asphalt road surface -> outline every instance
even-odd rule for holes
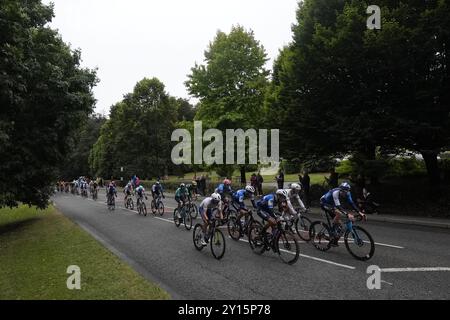
[[[343,243],[337,248],[332,248],[327,252],[320,252],[308,243],[300,243],[300,259],[292,266],[284,264],[272,251],[261,255],[254,254],[245,240],[237,242],[228,237],[228,232],[224,230],[226,238],[226,253],[221,261],[214,259],[208,246],[200,252],[195,249],[192,239],[193,229],[189,232],[182,226],[176,228],[171,218],[176,202],[167,196],[164,202],[167,210],[163,217],[154,217],[150,212],[147,218],[124,208],[122,193],[116,199],[116,210],[112,212],[107,209],[104,192],[100,192],[97,202],[68,194],[56,194],[53,199],[56,206],[63,214],[82,227],[145,277],[155,282],[170,293],[174,299],[334,299],[450,299],[450,231],[443,229],[401,225],[382,222],[367,222],[364,226],[371,234],[377,244],[373,258],[366,262],[357,261],[347,251]],[[367,273],[367,268],[373,264],[381,268],[381,289],[368,289],[367,282],[372,273]],[[146,208],[151,208],[148,200]],[[369,283],[376,283],[372,278]]]

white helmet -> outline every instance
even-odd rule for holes
[[[275,192],[277,193],[275,194],[280,195],[287,199],[288,197],[288,193],[287,191],[283,189],[280,189]]]
[[[340,189],[343,191],[349,192],[351,189],[351,187],[349,183],[348,182],[344,182],[339,186],[339,190]]]
[[[299,192],[301,191],[301,185],[297,183],[292,183],[291,185],[291,189],[296,191]]]
[[[249,185],[250,186],[246,186],[245,189],[246,191],[252,194],[256,193],[255,192],[255,188],[254,187]]]
[[[220,194],[216,193],[213,193],[211,196],[211,198],[215,201],[219,202],[221,199],[221,198]]]

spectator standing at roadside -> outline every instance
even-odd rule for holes
[[[201,185],[200,187],[202,195],[203,196],[207,195],[206,194],[206,179],[204,175],[201,175],[200,180],[200,185]]]
[[[307,171],[306,172],[305,170],[304,175],[300,182],[302,184],[305,197],[306,206],[309,207],[311,206],[310,195],[309,197],[310,189],[310,179],[309,175]]]
[[[263,194],[262,187],[262,183],[263,185],[264,180],[261,174],[260,175],[260,171],[259,173],[258,171],[257,178],[258,194],[262,196]]]
[[[283,170],[280,170],[280,171],[277,177],[276,178],[278,186],[278,189],[284,189],[284,174]]]
[[[256,174],[254,173],[253,173],[250,179],[251,186],[254,187],[255,191],[256,191],[258,187],[258,183]],[[258,195],[257,191],[255,195]]]

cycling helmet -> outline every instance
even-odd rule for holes
[[[340,189],[343,191],[349,192],[351,189],[351,187],[349,183],[348,182],[344,182],[339,186],[339,190]]]
[[[282,196],[287,199],[288,197],[288,193],[287,191],[283,189],[280,189],[276,191],[276,194]]]
[[[214,201],[218,201],[217,202],[221,200],[221,196],[217,193],[213,193],[211,196],[211,197]]]
[[[192,185],[195,186],[197,186],[197,182],[196,181],[192,181]]]
[[[255,188],[252,186],[246,186],[245,189],[246,191],[252,194],[256,193],[255,192]]]
[[[160,182],[158,181],[157,180],[156,185],[160,185]]]
[[[291,185],[291,189],[296,191],[299,192],[301,191],[301,185],[297,183],[292,183]]]
[[[187,186],[183,183],[181,183],[180,186],[180,188],[184,188]]]

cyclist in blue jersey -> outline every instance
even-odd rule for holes
[[[158,181],[154,184],[153,184],[151,188],[152,198],[155,199],[155,198],[160,196],[165,199],[164,193],[164,189],[160,181]]]
[[[266,231],[270,226],[273,232],[277,223],[277,217],[274,211],[274,207],[278,206],[280,213],[284,213],[288,208],[287,202],[289,198],[287,191],[282,189],[278,189],[275,194],[271,194],[264,196],[256,203],[257,209],[257,213],[266,223],[264,227],[262,232],[263,236],[267,236]]]
[[[244,201],[246,199],[250,199],[252,204],[253,208],[256,208],[256,204],[254,199],[255,189],[254,187],[249,185],[244,188],[246,189],[241,189],[234,193],[233,192],[232,199],[233,203],[234,203],[238,206],[239,210],[236,220],[239,222],[244,215],[245,217],[246,222],[249,217],[248,216],[248,211],[249,211]]]
[[[221,184],[215,189],[215,193],[219,194],[223,200],[226,194],[232,195],[233,191],[231,187],[231,182],[229,179],[225,179],[222,184]]]
[[[341,205],[341,199],[345,199],[362,218],[365,219],[365,214],[359,211],[359,209],[354,202],[350,193],[351,187],[348,182],[343,182],[340,186],[329,191],[321,197],[320,201],[321,207],[324,211],[328,212],[333,219],[333,227],[337,228],[341,226],[340,219],[342,215],[343,215],[353,222],[354,220],[354,215],[350,213],[346,213],[343,209]],[[336,237],[331,243],[334,246],[338,246]]]

